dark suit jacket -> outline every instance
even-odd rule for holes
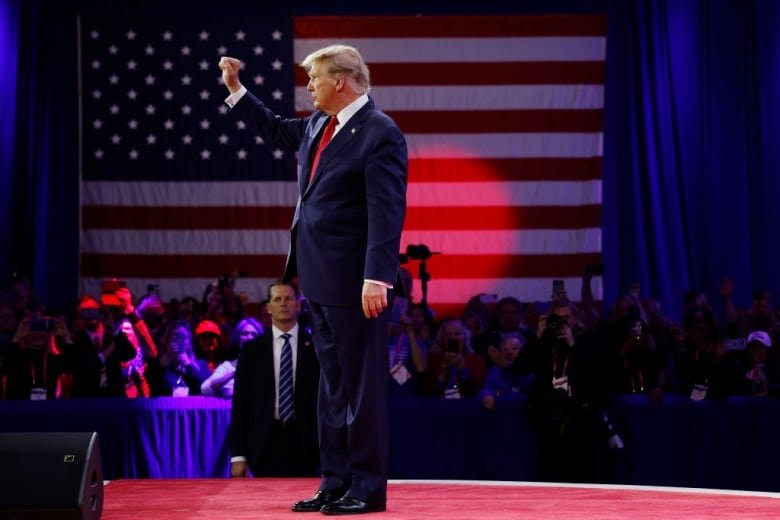
[[[243,347],[239,358],[235,378],[230,433],[231,455],[246,457],[251,469],[257,467],[265,450],[274,448],[269,445],[270,432],[274,422],[275,394],[275,385],[272,330],[270,329]],[[299,327],[294,395],[295,407],[295,427],[289,433],[295,436],[294,443],[298,449],[301,463],[312,462],[312,469],[316,468],[318,460],[317,425],[317,393],[320,369],[310,334]]]
[[[313,153],[328,116],[319,110],[305,118],[284,120],[276,116],[251,94],[247,93],[234,107],[239,115],[254,122],[259,133],[282,147],[298,151],[298,171],[300,196],[291,228],[292,238],[284,278],[288,280],[297,275],[301,286],[308,299],[324,305],[360,305],[363,280],[368,279],[392,283],[397,281],[399,261],[400,238],[405,216],[407,171],[406,143],[402,133],[391,119],[377,109],[371,99],[338,132],[322,153],[313,181],[308,185],[308,175]]]

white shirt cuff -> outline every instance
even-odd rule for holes
[[[239,100],[247,93],[247,89],[242,85],[239,90],[231,94],[225,99],[225,103],[232,109]]]
[[[393,285],[385,282],[374,280],[368,279],[364,279],[365,282],[367,282],[379,285],[389,289],[393,289]]]
[[[231,463],[238,462],[245,462],[247,461],[246,457],[242,456],[233,456],[235,457],[231,457]]]

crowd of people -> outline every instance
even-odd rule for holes
[[[780,358],[773,350],[780,339],[780,318],[767,291],[755,292],[749,305],[741,306],[732,301],[734,283],[726,278],[719,289],[725,313],[719,317],[703,295],[686,294],[681,322],[667,316],[657,301],[642,297],[638,286],[633,286],[603,313],[590,292],[591,275],[584,274],[580,304],[574,304],[563,290],[542,306],[507,296],[492,305],[479,295],[466,302],[460,318],[437,319],[435,310],[405,298],[395,298],[388,335],[388,381],[390,398],[415,397],[479,400],[488,411],[508,400],[525,400],[529,419],[547,441],[551,456],[570,453],[561,447],[569,430],[574,444],[605,438],[619,448],[620,443],[605,412],[605,404],[613,395],[638,394],[661,406],[667,393],[683,394],[692,400],[717,399],[733,395],[763,397],[780,395]],[[99,296],[82,295],[72,309],[62,312],[43,306],[24,277],[16,277],[0,299],[0,393],[3,399],[56,399],[111,396],[130,398],[203,395],[232,399],[243,348],[271,329],[274,309],[267,300],[253,307],[235,293],[229,276],[208,286],[202,299],[188,298],[164,303],[154,291],[136,299],[120,281]],[[297,296],[296,321],[307,331],[306,301]],[[310,387],[316,388],[317,370],[309,370]]]

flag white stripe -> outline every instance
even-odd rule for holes
[[[245,207],[268,206],[295,207],[299,185],[292,182],[134,182],[84,181],[84,206],[100,205],[121,207],[125,206],[216,207]],[[580,181],[549,181],[483,182],[464,183],[454,182],[409,182],[407,192],[407,205],[413,207],[458,206],[577,206],[601,203],[601,180]]]
[[[188,255],[287,255],[290,237],[287,230],[228,230],[179,230],[175,231],[88,229],[82,232],[82,252],[90,254]],[[599,228],[540,230],[536,229],[451,231],[404,231],[401,241],[401,251],[405,251],[408,244],[426,244],[434,251],[452,255],[503,254],[569,254],[596,253],[601,251],[602,236]]]
[[[538,182],[528,181],[506,182],[438,183],[409,183],[407,191],[407,205],[414,207],[429,207],[452,206],[464,207],[547,206],[573,206],[601,204],[602,191],[601,180],[591,180],[587,181],[556,181]]]
[[[601,133],[500,133],[496,134],[482,133],[480,134],[406,134],[409,158],[536,158],[555,157],[578,158],[602,156],[603,137]]]
[[[547,302],[551,301],[553,278],[509,278],[487,279],[470,279],[446,280],[436,279],[436,271],[431,271],[432,279],[428,283],[428,302],[435,309],[436,303],[447,304],[464,304],[472,297],[482,293],[491,295],[495,294],[497,298],[508,296],[513,296],[527,302]],[[580,301],[582,282],[581,278],[563,278],[568,298],[573,301]],[[594,300],[603,300],[603,286],[601,277],[592,279],[592,288]],[[416,279],[412,293],[415,301],[420,301],[422,297],[420,284]],[[414,273],[414,266],[410,264],[406,266]]]
[[[550,300],[553,278],[512,278],[441,280],[436,278],[436,271],[431,270],[432,279],[428,284],[428,302],[435,309],[436,304],[463,304],[473,296],[481,293],[494,294],[499,298],[505,296],[514,296],[526,301],[546,302]],[[172,298],[194,297],[200,301],[206,285],[217,282],[213,278],[165,278],[161,293],[162,300],[168,301]],[[235,291],[239,294],[246,293],[251,301],[261,301],[265,299],[268,285],[274,280],[270,278],[238,278],[235,283]],[[148,278],[127,278],[126,282],[133,295],[137,297],[146,294],[147,285],[156,284],[161,280]],[[101,295],[101,278],[81,277],[80,294]],[[580,301],[582,282],[580,278],[563,278],[569,299],[573,301]],[[595,300],[603,300],[603,287],[601,277],[591,280]],[[414,300],[420,301],[422,296],[419,281],[415,279],[413,291]],[[416,268],[416,262],[405,266],[414,273]]]
[[[413,111],[518,110],[569,110],[602,109],[604,102],[604,85],[542,85],[480,85],[446,86],[433,85],[417,86],[372,86],[371,96],[382,111]],[[295,111],[308,113],[313,110],[312,99],[305,86],[295,88]]]
[[[605,56],[606,38],[599,36],[550,36],[546,37],[505,37],[497,38],[487,37],[375,38],[339,38],[339,43],[351,45],[357,48],[367,63],[463,63],[474,62],[478,63],[568,61],[576,62],[585,61],[603,61]],[[301,63],[308,54],[334,43],[333,38],[313,38],[311,39],[296,39],[294,46],[294,58],[296,63]]]

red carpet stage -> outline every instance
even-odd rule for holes
[[[387,512],[362,515],[385,520],[415,519],[496,520],[502,519],[557,520],[633,520],[655,518],[667,520],[727,519],[731,520],[780,518],[780,493],[769,493],[621,486],[558,485],[532,483],[453,481],[391,481],[388,492],[389,498]],[[320,513],[294,513],[289,510],[292,503],[313,493],[318,483],[317,479],[253,479],[245,480],[211,479],[167,480],[150,479],[146,480],[117,480],[106,484],[103,520],[136,520],[140,518],[175,520],[208,519],[265,519],[296,518],[300,520],[324,518]]]

